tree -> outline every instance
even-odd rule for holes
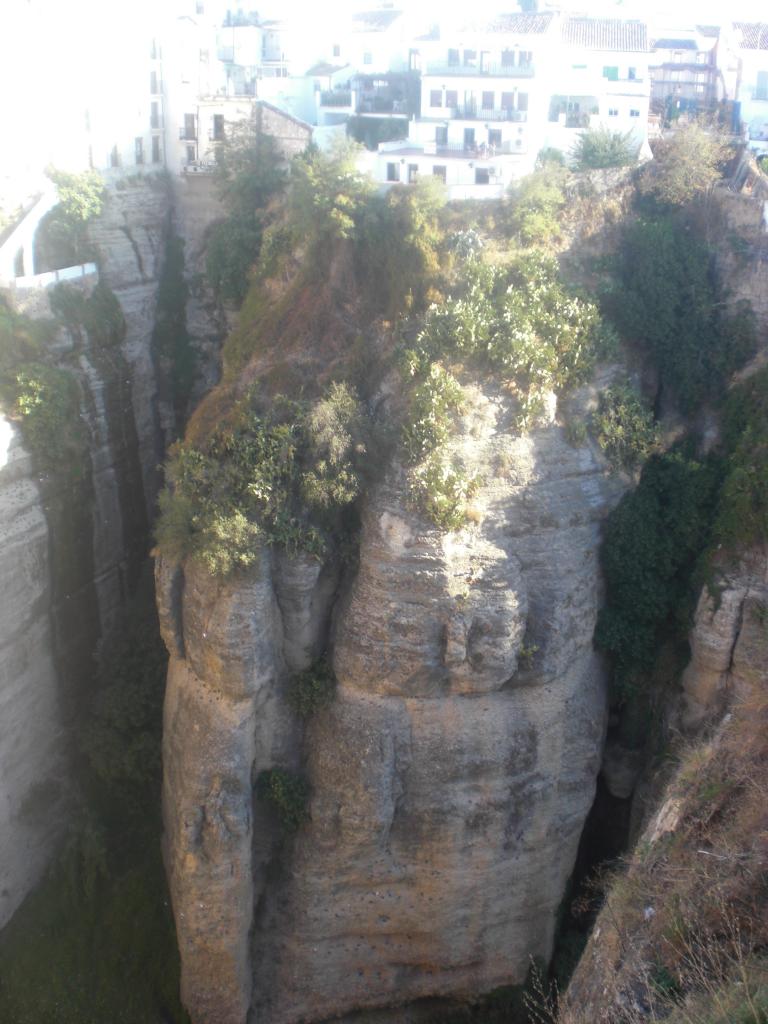
[[[606,128],[588,129],[580,133],[576,144],[571,155],[575,166],[579,170],[601,169],[627,166],[635,162],[637,158],[638,148],[632,140],[631,133],[614,132]]]
[[[651,197],[660,205],[677,207],[682,206],[708,192],[721,177],[723,166],[728,158],[728,147],[724,140],[715,132],[693,124],[679,130],[672,138],[660,140],[654,148],[654,161],[644,168],[638,186],[640,192]]]

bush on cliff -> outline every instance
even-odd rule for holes
[[[308,806],[310,792],[308,783],[300,776],[282,768],[274,768],[260,772],[257,780],[256,791],[259,798],[272,807],[284,829],[290,833],[295,832],[309,819]]]
[[[265,415],[258,414],[248,397],[233,414],[229,423],[215,432],[200,448],[182,444],[176,446],[167,468],[169,487],[161,497],[157,536],[161,548],[172,558],[195,557],[214,575],[222,576],[255,563],[261,543],[276,543],[291,551],[304,550],[320,558],[325,548],[324,536],[336,529],[338,513],[359,495],[367,448],[366,417],[362,405],[347,384],[333,384],[324,398],[313,404],[277,398]]]
[[[640,394],[628,382],[614,386],[601,393],[597,411],[592,415],[591,426],[598,443],[614,469],[630,470],[643,463],[659,446],[659,431],[654,422],[652,411],[645,405]]]
[[[336,680],[332,669],[326,658],[322,657],[316,660],[308,669],[295,675],[290,683],[288,695],[288,703],[301,718],[308,718],[332,702],[335,694]]]

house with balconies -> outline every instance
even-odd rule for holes
[[[738,56],[738,72],[737,99],[739,115],[752,148],[768,150],[768,22],[760,23],[734,22],[733,27],[735,49]]]
[[[650,108],[653,115],[667,122],[676,119],[685,114],[695,117],[702,113],[711,112],[721,100],[726,99],[724,84],[717,60],[719,32],[703,31],[694,25],[685,28],[665,29],[654,33],[649,42]]]
[[[498,16],[491,21],[445,28],[439,38],[427,40],[419,48],[421,71],[421,114],[409,124],[408,140],[381,145],[375,177],[384,184],[414,181],[420,174],[432,174],[445,181],[451,198],[494,197],[501,195],[510,183],[533,169],[548,108],[558,18],[549,12],[538,14],[517,13]]]

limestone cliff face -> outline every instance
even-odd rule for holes
[[[600,522],[622,491],[589,447],[571,448],[554,422],[516,437],[506,396],[472,385],[454,451],[481,481],[466,528],[444,535],[408,506],[401,467],[393,463],[365,501],[357,572],[338,583],[329,566],[264,550],[259,566],[241,577],[218,583],[194,565],[157,567],[163,634],[172,653],[164,737],[166,852],[182,957],[182,996],[199,1024],[316,1021],[366,1008],[384,1008],[429,996],[462,997],[524,978],[531,954],[549,954],[560,900],[594,790],[604,734],[604,672],[591,646],[599,592],[597,556]],[[302,766],[311,784],[310,821],[288,840],[254,793],[253,782],[261,768]],[[305,735],[284,703],[289,674],[307,664],[329,643],[338,683],[336,700],[310,722]]]

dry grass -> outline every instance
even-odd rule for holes
[[[619,876],[597,881],[606,893],[595,931],[559,1012],[540,999],[531,1020],[575,1024],[636,1024],[668,1020],[672,1024],[768,1024],[768,685],[736,704],[715,735],[687,749],[666,795],[664,819],[657,815]]]

